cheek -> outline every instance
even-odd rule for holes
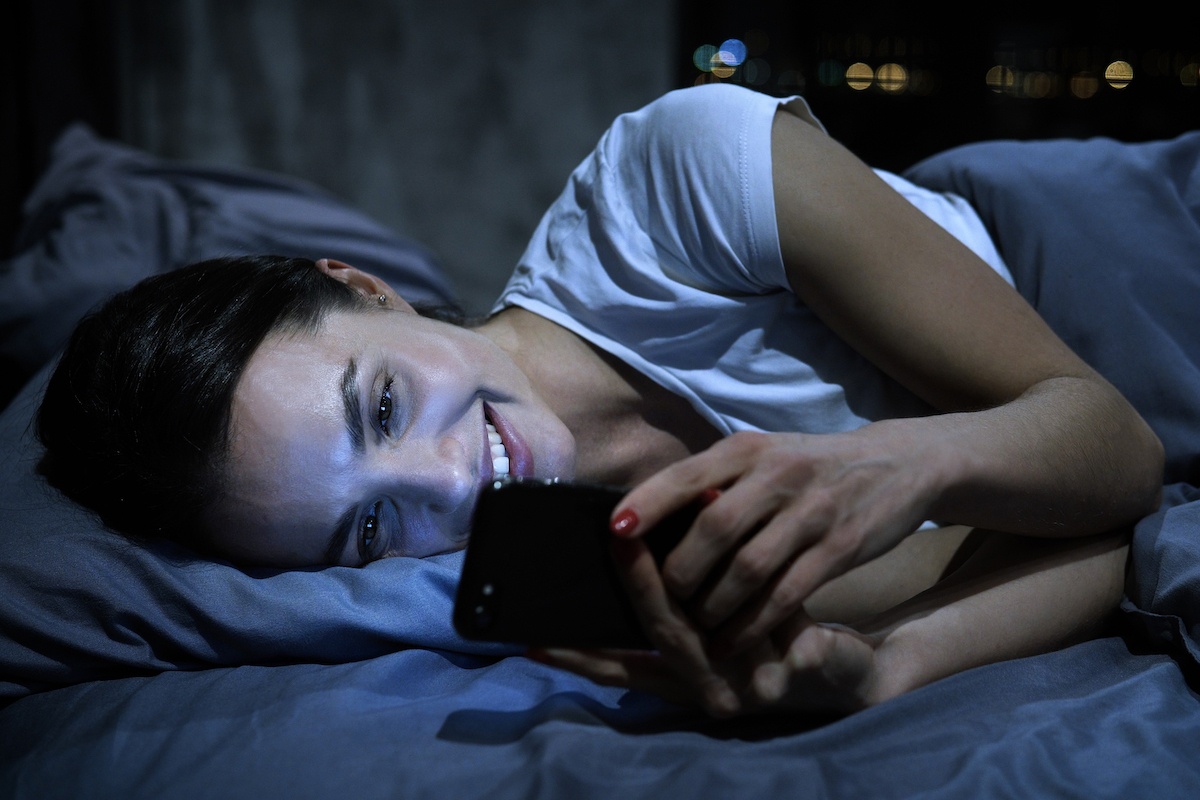
[[[573,436],[564,424],[555,416],[551,415],[554,424],[547,433],[545,446],[542,454],[535,454],[535,472],[539,477],[569,480],[575,477],[576,451],[576,444]]]

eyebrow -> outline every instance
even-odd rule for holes
[[[341,386],[344,418],[355,452],[360,455],[365,449],[365,439],[362,415],[362,403],[357,381],[357,364],[355,359],[351,356],[342,375]]]

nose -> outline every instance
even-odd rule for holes
[[[386,491],[404,506],[417,506],[438,514],[453,514],[464,509],[474,496],[478,477],[461,442],[449,435],[417,442],[406,442],[404,446],[381,449],[379,456],[378,473]]]

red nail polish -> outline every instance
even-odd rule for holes
[[[704,489],[699,498],[702,506],[708,506],[721,496],[721,490],[712,487]]]
[[[638,515],[631,509],[626,509],[610,522],[610,529],[614,534],[628,536],[633,534],[639,522]]]

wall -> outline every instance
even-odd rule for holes
[[[124,11],[123,132],[125,140],[163,156],[265,168],[309,179],[363,209],[394,229],[427,244],[441,259],[469,311],[484,311],[499,291],[541,215],[563,187],[566,177],[617,114],[637,108],[672,88],[675,19],[673,0],[633,0],[488,2],[464,0],[127,0]]]

